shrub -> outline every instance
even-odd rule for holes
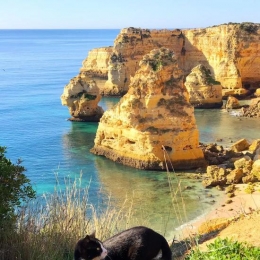
[[[198,249],[192,250],[192,252],[184,259],[189,260],[204,260],[208,259],[215,260],[223,260],[230,259],[235,260],[252,259],[259,259],[260,252],[260,248],[250,246],[246,244],[231,240],[226,238],[227,239],[217,239],[212,243],[208,245],[208,251],[202,252]]]
[[[4,227],[8,221],[14,222],[16,216],[15,213],[15,208],[20,207],[22,203],[28,199],[35,198],[35,192],[32,187],[29,180],[23,173],[26,169],[20,165],[22,161],[18,160],[17,164],[13,164],[10,160],[5,157],[6,147],[0,147],[0,229]]]

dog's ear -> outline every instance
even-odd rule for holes
[[[89,241],[91,236],[92,235],[86,235],[86,237],[82,240],[85,241]]]
[[[93,231],[89,236],[89,237],[94,238],[95,238],[95,235],[96,231]]]

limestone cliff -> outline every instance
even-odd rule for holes
[[[218,81],[216,81],[212,78],[210,69],[209,69],[202,65],[199,65],[192,69],[190,74],[186,77],[185,84],[186,88],[190,95],[190,102],[193,106],[201,108],[218,108],[223,105],[222,96],[222,87]]]
[[[187,73],[196,65],[199,63],[211,68],[212,74],[217,81],[220,81],[224,89],[223,94],[227,96],[231,94],[244,95],[248,89],[256,89],[260,82],[260,72],[259,68],[260,62],[260,43],[259,39],[260,35],[260,25],[258,24],[247,23],[235,24],[231,23],[202,29],[198,29],[184,30],[186,55],[182,57],[182,66]]]
[[[99,89],[96,84],[95,81],[91,80],[86,77],[82,76],[78,76],[70,80],[69,84],[65,86],[61,99],[62,105],[68,106],[69,111],[72,117],[70,120],[75,121],[98,121],[103,114],[103,109],[97,105],[100,100],[101,96],[99,93]]]
[[[247,94],[249,89],[253,90],[259,87],[260,79],[260,72],[259,68],[260,60],[260,24],[242,23],[240,24],[227,24],[200,29],[176,30],[154,30],[131,28],[122,29],[114,42],[113,48],[104,49],[104,48],[97,49],[86,59],[86,64],[93,64],[93,67],[85,66],[84,70],[95,75],[100,71],[99,64],[102,64],[104,78],[107,69],[107,81],[103,93],[109,95],[120,95],[127,92],[130,80],[130,76],[133,76],[138,68],[138,64],[143,55],[155,48],[162,47],[166,47],[174,51],[179,63],[179,65],[187,76],[193,68],[200,64],[210,68],[213,77],[222,84],[224,97],[232,94],[240,96]],[[104,68],[107,61],[107,68]]]
[[[177,59],[173,52],[165,48],[161,48],[152,51],[143,57],[139,64],[140,68],[131,80],[130,86],[128,91],[112,109],[106,111],[100,120],[95,140],[95,144],[91,151],[96,154],[105,156],[112,160],[123,164],[142,169],[165,169],[163,148],[164,146],[168,154],[165,159],[172,162],[175,169],[187,169],[199,167],[205,164],[204,156],[202,151],[199,147],[199,133],[196,125],[193,106],[188,101],[189,96],[187,91],[183,84],[183,72],[179,69]]]

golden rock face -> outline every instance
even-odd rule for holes
[[[187,169],[199,167],[205,164],[204,156],[202,151],[199,147],[199,133],[196,124],[194,114],[194,109],[188,101],[188,93],[186,89],[183,85],[183,73],[179,66],[175,55],[168,49],[163,48],[152,51],[143,57],[139,64],[140,68],[131,80],[130,86],[128,92],[121,99],[118,104],[111,109],[105,112],[100,121],[95,140],[95,144],[91,151],[96,154],[105,156],[110,159],[133,167],[144,169],[165,169],[165,161],[171,161],[175,169]]]
[[[193,106],[203,108],[214,108],[223,106],[222,97],[222,87],[219,82],[214,80],[211,74],[210,69],[202,65],[199,65],[192,69],[191,73],[187,76],[185,81],[185,85],[190,96],[190,102]]]
[[[256,88],[260,80],[260,72],[258,68],[260,63],[260,43],[259,39],[260,33],[260,24],[244,23],[239,24],[226,24],[203,29],[198,29],[186,30],[183,32],[185,36],[185,46],[187,55],[183,60],[183,65],[187,71],[190,63],[190,70],[195,64],[199,62],[204,65],[212,68],[212,73],[216,80],[221,82],[224,89],[230,90],[234,90],[234,94],[244,94],[244,92],[236,92],[236,89],[247,88]]]
[[[233,94],[238,95],[243,95],[247,94],[248,89],[255,89],[259,87],[260,79],[260,72],[259,68],[260,60],[260,24],[242,23],[240,24],[226,24],[202,29],[174,30],[152,30],[132,28],[122,29],[114,42],[114,46],[110,48],[105,48],[95,49],[89,53],[89,57],[84,61],[82,69],[86,72],[95,76],[101,75],[103,78],[108,77],[103,92],[106,95],[118,95],[126,93],[129,87],[130,79],[139,68],[139,62],[145,54],[156,48],[165,47],[173,50],[178,61],[180,67],[184,72],[185,76],[191,73],[192,69],[200,64],[210,69],[213,77],[223,86],[223,95],[227,96]]]
[[[100,100],[101,96],[99,93],[99,89],[94,81],[88,79],[85,77],[78,76],[70,80],[69,84],[65,86],[61,99],[62,105],[67,106],[72,117],[71,120],[88,121],[98,121],[103,114],[103,109],[97,105]]]

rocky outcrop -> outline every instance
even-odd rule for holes
[[[241,108],[241,106],[238,99],[232,96],[229,96],[227,99],[225,106],[225,107],[227,110],[232,109],[236,109]]]
[[[212,77],[210,69],[209,69],[202,65],[199,65],[192,69],[190,74],[186,78],[185,85],[190,95],[190,103],[194,106],[200,108],[218,108],[222,107],[223,103],[222,98],[222,87],[219,82],[214,80]]]
[[[258,88],[260,80],[260,73],[259,69],[260,57],[259,55],[260,49],[259,37],[260,33],[260,25],[251,23],[231,24],[232,23],[200,29],[176,30],[152,30],[132,28],[122,29],[120,33],[115,40],[113,48],[104,49],[100,47],[100,55],[98,55],[99,49],[94,50],[95,55],[90,54],[85,63],[94,65],[92,67],[86,66],[84,70],[96,75],[100,68],[99,64],[105,65],[104,60],[107,62],[108,78],[104,92],[104,94],[112,95],[125,93],[128,89],[130,78],[138,68],[138,64],[143,55],[155,48],[162,47],[167,47],[174,51],[179,63],[180,68],[184,71],[185,75],[189,74],[193,68],[200,64],[210,68],[213,77],[220,82],[223,88],[224,96],[241,96],[246,95]],[[95,63],[97,67],[95,70]]]
[[[260,139],[254,140],[250,146],[246,139],[241,139],[228,149],[223,149],[223,147],[216,144],[202,145],[202,149],[206,160],[209,166],[207,168],[203,178],[202,184],[206,187],[220,186],[239,183],[248,183],[260,181]]]
[[[70,80],[69,84],[65,86],[61,99],[62,105],[67,106],[72,117],[70,120],[75,121],[94,121],[94,122],[98,121],[103,114],[103,109],[97,105],[100,100],[101,96],[99,93],[99,89],[96,84],[95,81],[91,80],[86,77],[82,76],[78,76]]]
[[[259,54],[260,50],[260,44],[259,40],[260,30],[260,25],[248,23],[234,24],[231,23],[202,29],[195,29],[183,31],[186,40],[185,43],[186,54],[183,65],[186,70],[194,68],[194,63],[199,62],[204,65],[210,66],[215,79],[220,82],[224,89],[223,94],[224,96],[233,95],[244,95],[251,89],[256,89],[260,81],[260,72],[258,68],[260,62],[260,58]]]
[[[183,84],[183,72],[179,69],[176,57],[170,49],[163,48],[152,51],[143,57],[139,64],[140,68],[131,80],[130,87],[128,91],[113,108],[105,112],[100,121],[94,143],[95,144],[91,151],[96,154],[105,156],[112,160],[123,164],[142,169],[165,169],[165,162],[171,162],[175,169],[185,169],[196,168],[205,164],[204,156],[200,147],[199,149],[199,133],[196,124],[194,114],[194,109],[189,102],[188,98],[188,94]]]
[[[107,80],[108,76],[108,65],[110,58],[111,54],[113,51],[113,47],[104,47],[102,48],[96,48],[92,50],[89,51],[87,58],[83,61],[82,66],[79,73],[95,79],[98,78]]]
[[[242,107],[241,109],[241,113],[238,115],[245,117],[260,117],[260,98],[254,98],[256,99],[252,99],[249,107]]]
[[[235,97],[243,97],[251,94],[259,88],[260,78],[260,72],[259,68],[260,60],[260,24],[246,23],[239,24],[227,24],[200,29],[177,30],[153,30],[133,28],[133,27],[122,29],[114,42],[114,46],[94,49],[90,51],[87,58],[83,61],[83,65],[77,78],[87,77],[95,80],[101,79],[107,82],[96,81],[102,95],[112,95],[121,96],[128,91],[131,78],[139,68],[139,62],[145,54],[156,48],[165,47],[170,49],[174,52],[179,66],[183,71],[188,80],[187,85],[189,85],[189,75],[193,69],[200,64],[210,70],[211,75],[215,82],[218,81],[222,87],[222,95],[224,100],[231,95]],[[219,90],[220,86],[210,84],[210,89],[208,86],[197,88],[195,92],[190,91],[191,102],[199,107],[203,103],[202,107],[208,107],[219,106],[220,102]],[[202,94],[202,98],[198,97]]]

